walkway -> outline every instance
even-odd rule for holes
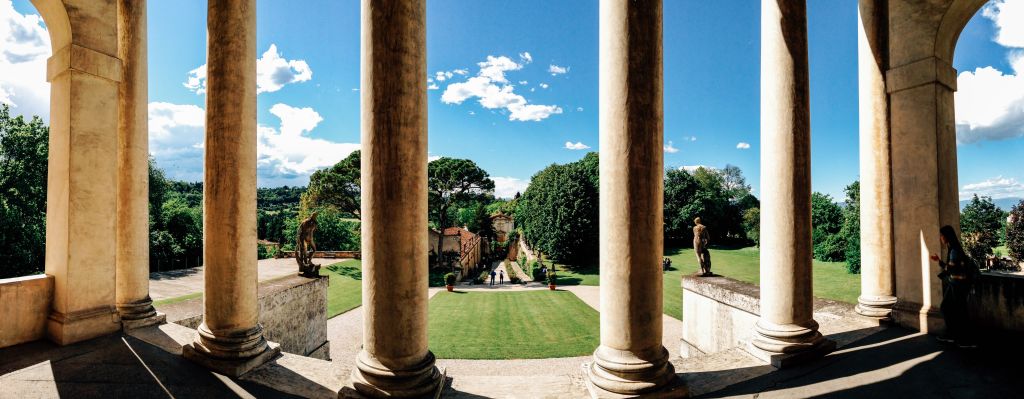
[[[155,302],[164,299],[175,298],[190,294],[198,293],[204,291],[204,266],[186,269],[155,273],[150,273],[150,296]],[[264,281],[287,275],[298,273],[298,266],[294,258],[282,258],[278,259],[264,259],[258,261],[258,271],[259,281]],[[317,258],[312,262],[325,266],[346,260],[340,259],[329,259]]]

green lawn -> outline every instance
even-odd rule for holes
[[[815,260],[813,282],[815,296],[856,304],[860,289],[860,275],[846,273],[844,262],[822,262]],[[672,260],[672,269],[664,274],[664,314],[682,319],[682,307],[680,279],[682,275],[695,273],[699,268],[693,248],[668,248],[664,255]],[[714,273],[738,280],[755,284],[759,283],[759,249],[754,247],[735,249],[711,249],[712,269]],[[599,285],[598,267],[594,265],[582,266],[569,266],[557,264],[558,285]]]
[[[512,292],[441,292],[431,299],[429,306],[429,346],[438,358],[478,359],[524,359],[579,356],[590,354],[599,344],[599,314],[568,291],[538,291]]]
[[[328,301],[327,317],[331,318],[361,305],[361,261],[356,259],[335,263],[320,269],[321,276],[329,276]]]
[[[182,296],[171,298],[167,298],[159,300],[153,301],[153,305],[156,306],[170,305],[171,304],[182,302],[201,297],[203,292],[199,292],[197,293],[187,294]]]

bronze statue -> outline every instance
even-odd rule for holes
[[[306,277],[318,277],[320,266],[312,263],[312,260],[316,247],[314,240],[314,233],[317,227],[317,223],[316,219],[318,212],[314,211],[308,218],[302,221],[298,228],[296,244],[296,257],[299,267],[299,274]]]
[[[696,217],[694,221],[696,225],[693,229],[694,235],[694,239],[693,244],[701,270],[701,276],[712,276],[711,267],[710,253],[708,249],[709,241],[709,235],[706,226],[703,225],[700,217]]]

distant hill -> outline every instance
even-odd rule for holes
[[[1024,198],[1012,197],[1008,198],[993,199],[993,201],[997,207],[1005,211],[1009,212],[1012,208],[1014,206],[1024,199]],[[962,210],[969,202],[969,200],[960,201],[960,209]]]

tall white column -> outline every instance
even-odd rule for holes
[[[869,206],[861,206],[861,291],[856,311],[862,315],[880,318],[889,317],[896,299],[893,289],[893,268],[894,264],[892,210],[891,146],[888,114],[889,110],[884,75],[887,64],[886,0],[859,0],[858,70],[859,82],[859,100],[861,203]]]
[[[225,375],[238,376],[268,361],[281,350],[277,345],[269,345],[258,322],[258,282],[256,244],[256,0],[208,0],[207,82],[203,222],[204,234],[203,257],[205,270],[204,321],[199,327],[194,343],[184,348],[184,356]]]
[[[352,369],[352,384],[359,393],[373,397],[427,397],[440,389],[442,380],[433,355],[428,348],[427,329],[428,298],[427,183],[426,0],[363,0],[361,4],[361,93],[362,189],[361,193],[363,289],[362,300],[364,310],[363,347],[356,359],[356,367]]]
[[[811,216],[810,131],[806,5],[804,0],[761,0],[761,197],[760,318],[756,325],[752,344],[775,363],[774,354],[799,352],[822,346],[827,342],[817,330],[819,325],[813,318]]]
[[[662,1],[601,0],[600,5],[600,95],[599,99],[600,147],[600,342],[588,371],[589,387],[598,397],[609,394],[640,395],[676,385],[675,395],[685,395],[685,388],[678,385],[673,367],[668,361],[668,353],[662,342],[662,292],[663,136]]]
[[[122,62],[122,79],[119,85],[118,162],[117,186],[116,269],[116,304],[123,326],[128,329],[164,322],[165,316],[156,313],[149,295],[149,228],[148,163],[148,77],[146,0],[118,0],[118,55]]]

